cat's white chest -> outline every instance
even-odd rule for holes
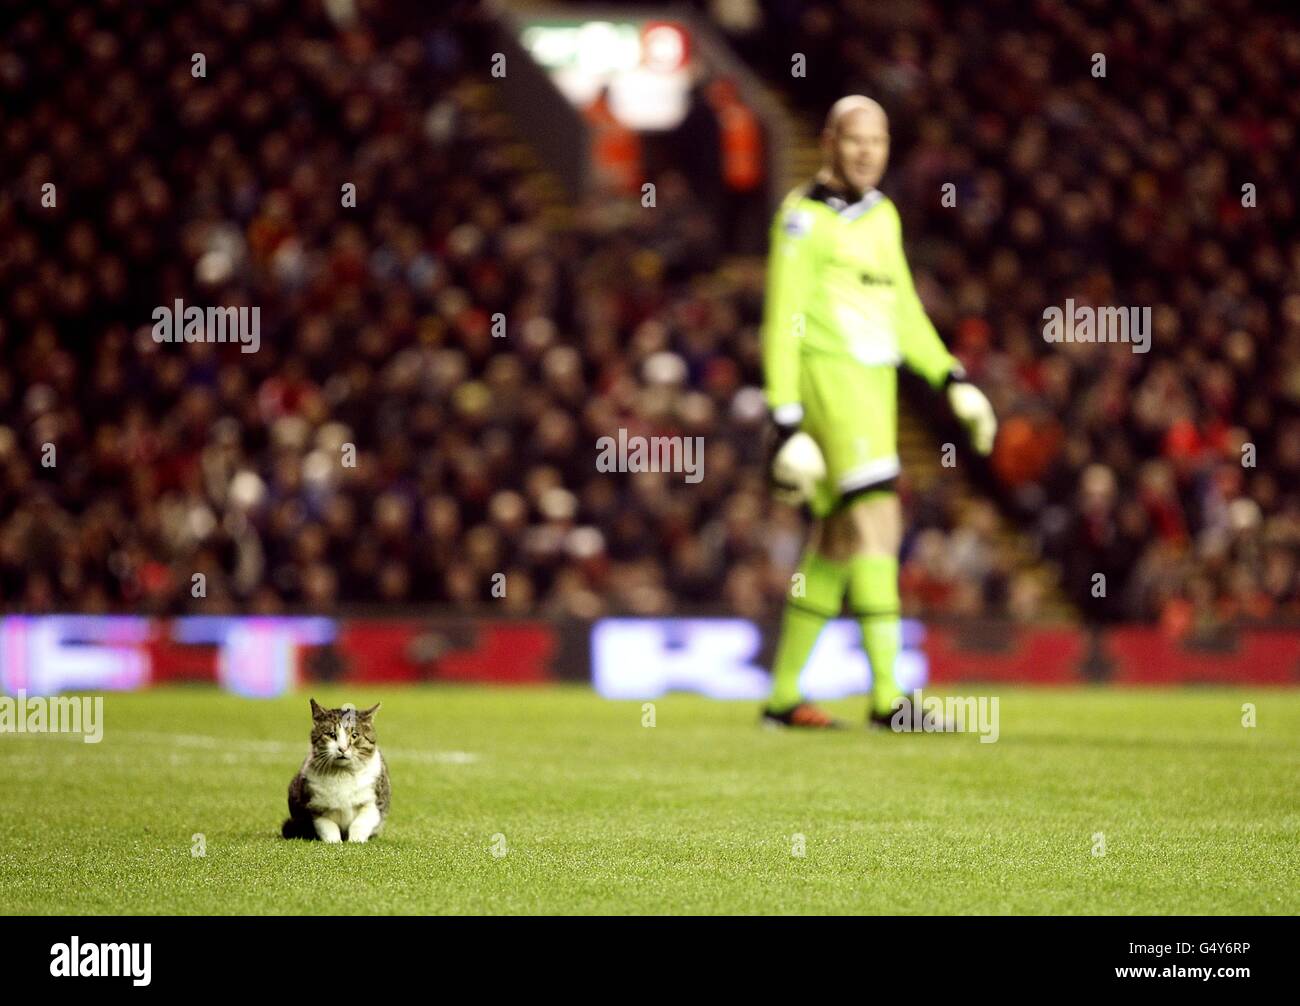
[[[308,774],[312,796],[309,807],[319,815],[328,817],[345,830],[360,812],[375,802],[375,785],[380,773],[382,764],[378,747],[368,762],[358,773]]]

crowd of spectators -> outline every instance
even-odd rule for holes
[[[492,101],[483,15],[475,3],[269,0],[256,4],[46,0],[19,6],[0,48],[0,157],[7,166],[0,218],[0,605],[21,611],[264,612],[410,604],[581,616],[714,609],[758,616],[776,611],[802,543],[803,518],[772,503],[765,489],[758,340],[762,271],[721,270],[717,236],[680,178],[664,175],[652,211],[633,201],[590,199],[557,224],[544,185]],[[1005,419],[993,470],[1070,585],[1107,573],[1107,599],[1078,594],[1084,614],[1166,619],[1296,614],[1300,517],[1300,251],[1284,165],[1295,162],[1297,33],[1256,28],[1238,48],[1219,15],[1187,3],[1192,24],[1153,29],[1147,7],[1113,25],[1110,47],[1059,7],[1041,3],[1032,26],[999,28],[998,8],[898,29],[882,56],[845,31],[841,85],[878,94],[901,123],[895,178],[924,298]],[[903,573],[905,605],[914,614],[1038,614],[1037,580],[998,553],[993,505],[960,508],[944,483],[903,486],[910,528]],[[1143,358],[1120,346],[1044,346],[1035,328],[1041,307],[1067,298],[1155,305],[1153,351]],[[151,312],[175,302],[260,306],[260,349],[153,341]],[[596,441],[618,432],[704,437],[704,478],[598,472]],[[813,5],[790,29],[840,24],[866,6]],[[1091,45],[1113,53],[1104,81],[1064,65]],[[956,182],[957,208],[939,206],[938,184]],[[1258,206],[1240,206],[1237,181],[1256,184]],[[1241,466],[1239,443],[1256,449],[1256,468]]]
[[[542,186],[481,83],[488,54],[474,10],[374,3],[311,9],[286,0],[255,5],[199,4],[186,13],[158,4],[35,5],[17,20],[0,57],[0,88],[17,113],[3,124],[4,160],[19,170],[0,203],[4,368],[0,372],[0,595],[9,610],[113,612],[331,611],[341,604],[421,604],[586,616],[721,608],[761,616],[779,603],[804,530],[798,514],[771,505],[761,472],[765,413],[757,383],[761,274],[717,278],[718,238],[679,177],[663,177],[655,210],[603,198],[581,205],[570,227],[549,226]],[[154,342],[152,312],[173,302],[259,306],[260,348]],[[598,472],[595,442],[623,428],[631,434],[703,436],[704,479],[691,485],[679,474]],[[961,568],[928,552],[915,577],[944,607],[984,610],[984,590],[936,595],[933,581],[988,561],[974,536]],[[55,183],[55,205],[41,205],[45,183]],[[194,76],[192,54],[204,55],[206,76]]]

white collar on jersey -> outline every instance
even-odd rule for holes
[[[873,188],[866,191],[858,201],[851,204],[839,196],[832,196],[827,201],[827,205],[836,211],[838,215],[847,220],[854,220],[860,217],[883,199],[883,194],[877,189]]]

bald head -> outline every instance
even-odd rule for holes
[[[829,111],[824,126],[825,132],[834,134],[847,116],[860,113],[874,118],[888,131],[888,118],[882,106],[871,98],[861,95],[848,95],[835,102]]]
[[[822,137],[822,144],[825,161],[824,173],[836,185],[852,194],[861,194],[877,185],[887,167],[889,152],[889,127],[887,115],[879,103],[863,95],[849,95],[835,102],[828,113]]]

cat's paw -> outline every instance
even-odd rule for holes
[[[320,840],[327,843],[338,843],[342,841],[342,834],[337,824],[330,820],[325,818],[319,818],[314,823],[317,835]]]
[[[349,834],[347,841],[350,843],[363,843],[367,842],[370,836],[368,834],[364,835],[358,834]]]

